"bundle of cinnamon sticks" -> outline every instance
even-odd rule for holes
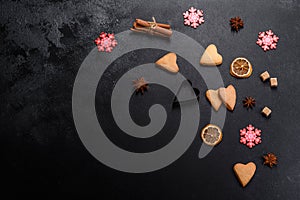
[[[149,34],[161,36],[166,37],[171,37],[172,33],[171,26],[168,24],[157,23],[154,17],[153,16],[153,21],[147,21],[140,19],[136,19],[134,23],[133,22],[133,26],[131,29],[132,31],[144,33],[149,33]]]

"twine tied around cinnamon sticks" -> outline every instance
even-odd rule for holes
[[[172,33],[171,26],[168,24],[157,23],[154,17],[152,17],[152,20],[154,21],[147,21],[139,19],[136,19],[134,23],[133,24],[133,28],[132,26],[131,30],[136,32],[147,33],[152,35],[156,35],[166,37],[171,37]]]
[[[152,17],[153,22],[147,22],[151,25],[149,27],[151,33],[153,34],[154,30],[157,26],[157,25],[156,21],[154,17]]]

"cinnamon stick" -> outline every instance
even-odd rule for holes
[[[148,33],[154,35],[163,36],[161,37],[165,37],[167,36],[158,32],[152,32],[150,33],[148,29],[144,28],[141,28],[137,29],[131,28],[130,30],[135,32],[144,33]]]
[[[141,20],[142,19],[136,19],[136,21],[135,22],[143,26],[150,26],[150,23],[154,23],[153,22]],[[157,23],[156,22],[157,26],[163,27],[161,28],[171,29],[171,26],[168,24]]]
[[[136,19],[136,20],[133,24],[133,28],[131,28],[132,31],[139,32],[147,33],[166,37],[170,37],[172,34],[171,26],[168,24],[156,23],[155,19],[153,17],[153,22],[147,21],[140,19]]]

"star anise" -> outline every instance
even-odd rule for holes
[[[277,165],[277,159],[276,155],[275,155],[272,153],[267,153],[267,155],[263,156],[264,160],[264,164],[263,162],[264,165],[269,165],[269,167],[271,167],[272,169],[273,165]]]
[[[245,99],[243,101],[244,108],[245,106],[247,109],[251,108],[251,109],[255,106],[256,102],[256,100],[252,97],[245,97]]]
[[[134,86],[136,93],[137,93],[141,92],[139,93],[144,94],[144,91],[147,91],[149,87],[148,84],[148,82],[142,77],[138,79],[133,81],[134,85]]]
[[[243,28],[244,22],[243,24],[243,20],[239,17],[235,17],[230,19],[230,24],[233,31],[234,29],[237,33],[239,30],[239,29]]]

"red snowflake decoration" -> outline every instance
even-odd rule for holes
[[[258,144],[262,142],[260,135],[261,137],[261,130],[258,129],[254,127],[250,124],[248,124],[250,125],[240,131],[240,143],[244,144],[250,148],[251,148]]]
[[[184,13],[183,12],[184,19],[184,23],[185,25],[190,26],[194,28],[196,28],[203,23],[204,23],[203,12],[203,10],[199,10],[193,7],[192,6],[189,10]]]
[[[116,45],[117,45],[117,40],[116,42],[115,37],[113,33],[108,33],[102,32],[99,36],[99,37],[94,40],[96,41],[94,41],[98,48],[98,51],[102,51],[111,52]]]
[[[277,43],[279,39],[272,31],[273,30],[268,30],[270,31],[260,32],[259,31],[258,38],[258,39],[256,43],[257,44],[265,51],[271,50],[272,49],[276,49]]]

